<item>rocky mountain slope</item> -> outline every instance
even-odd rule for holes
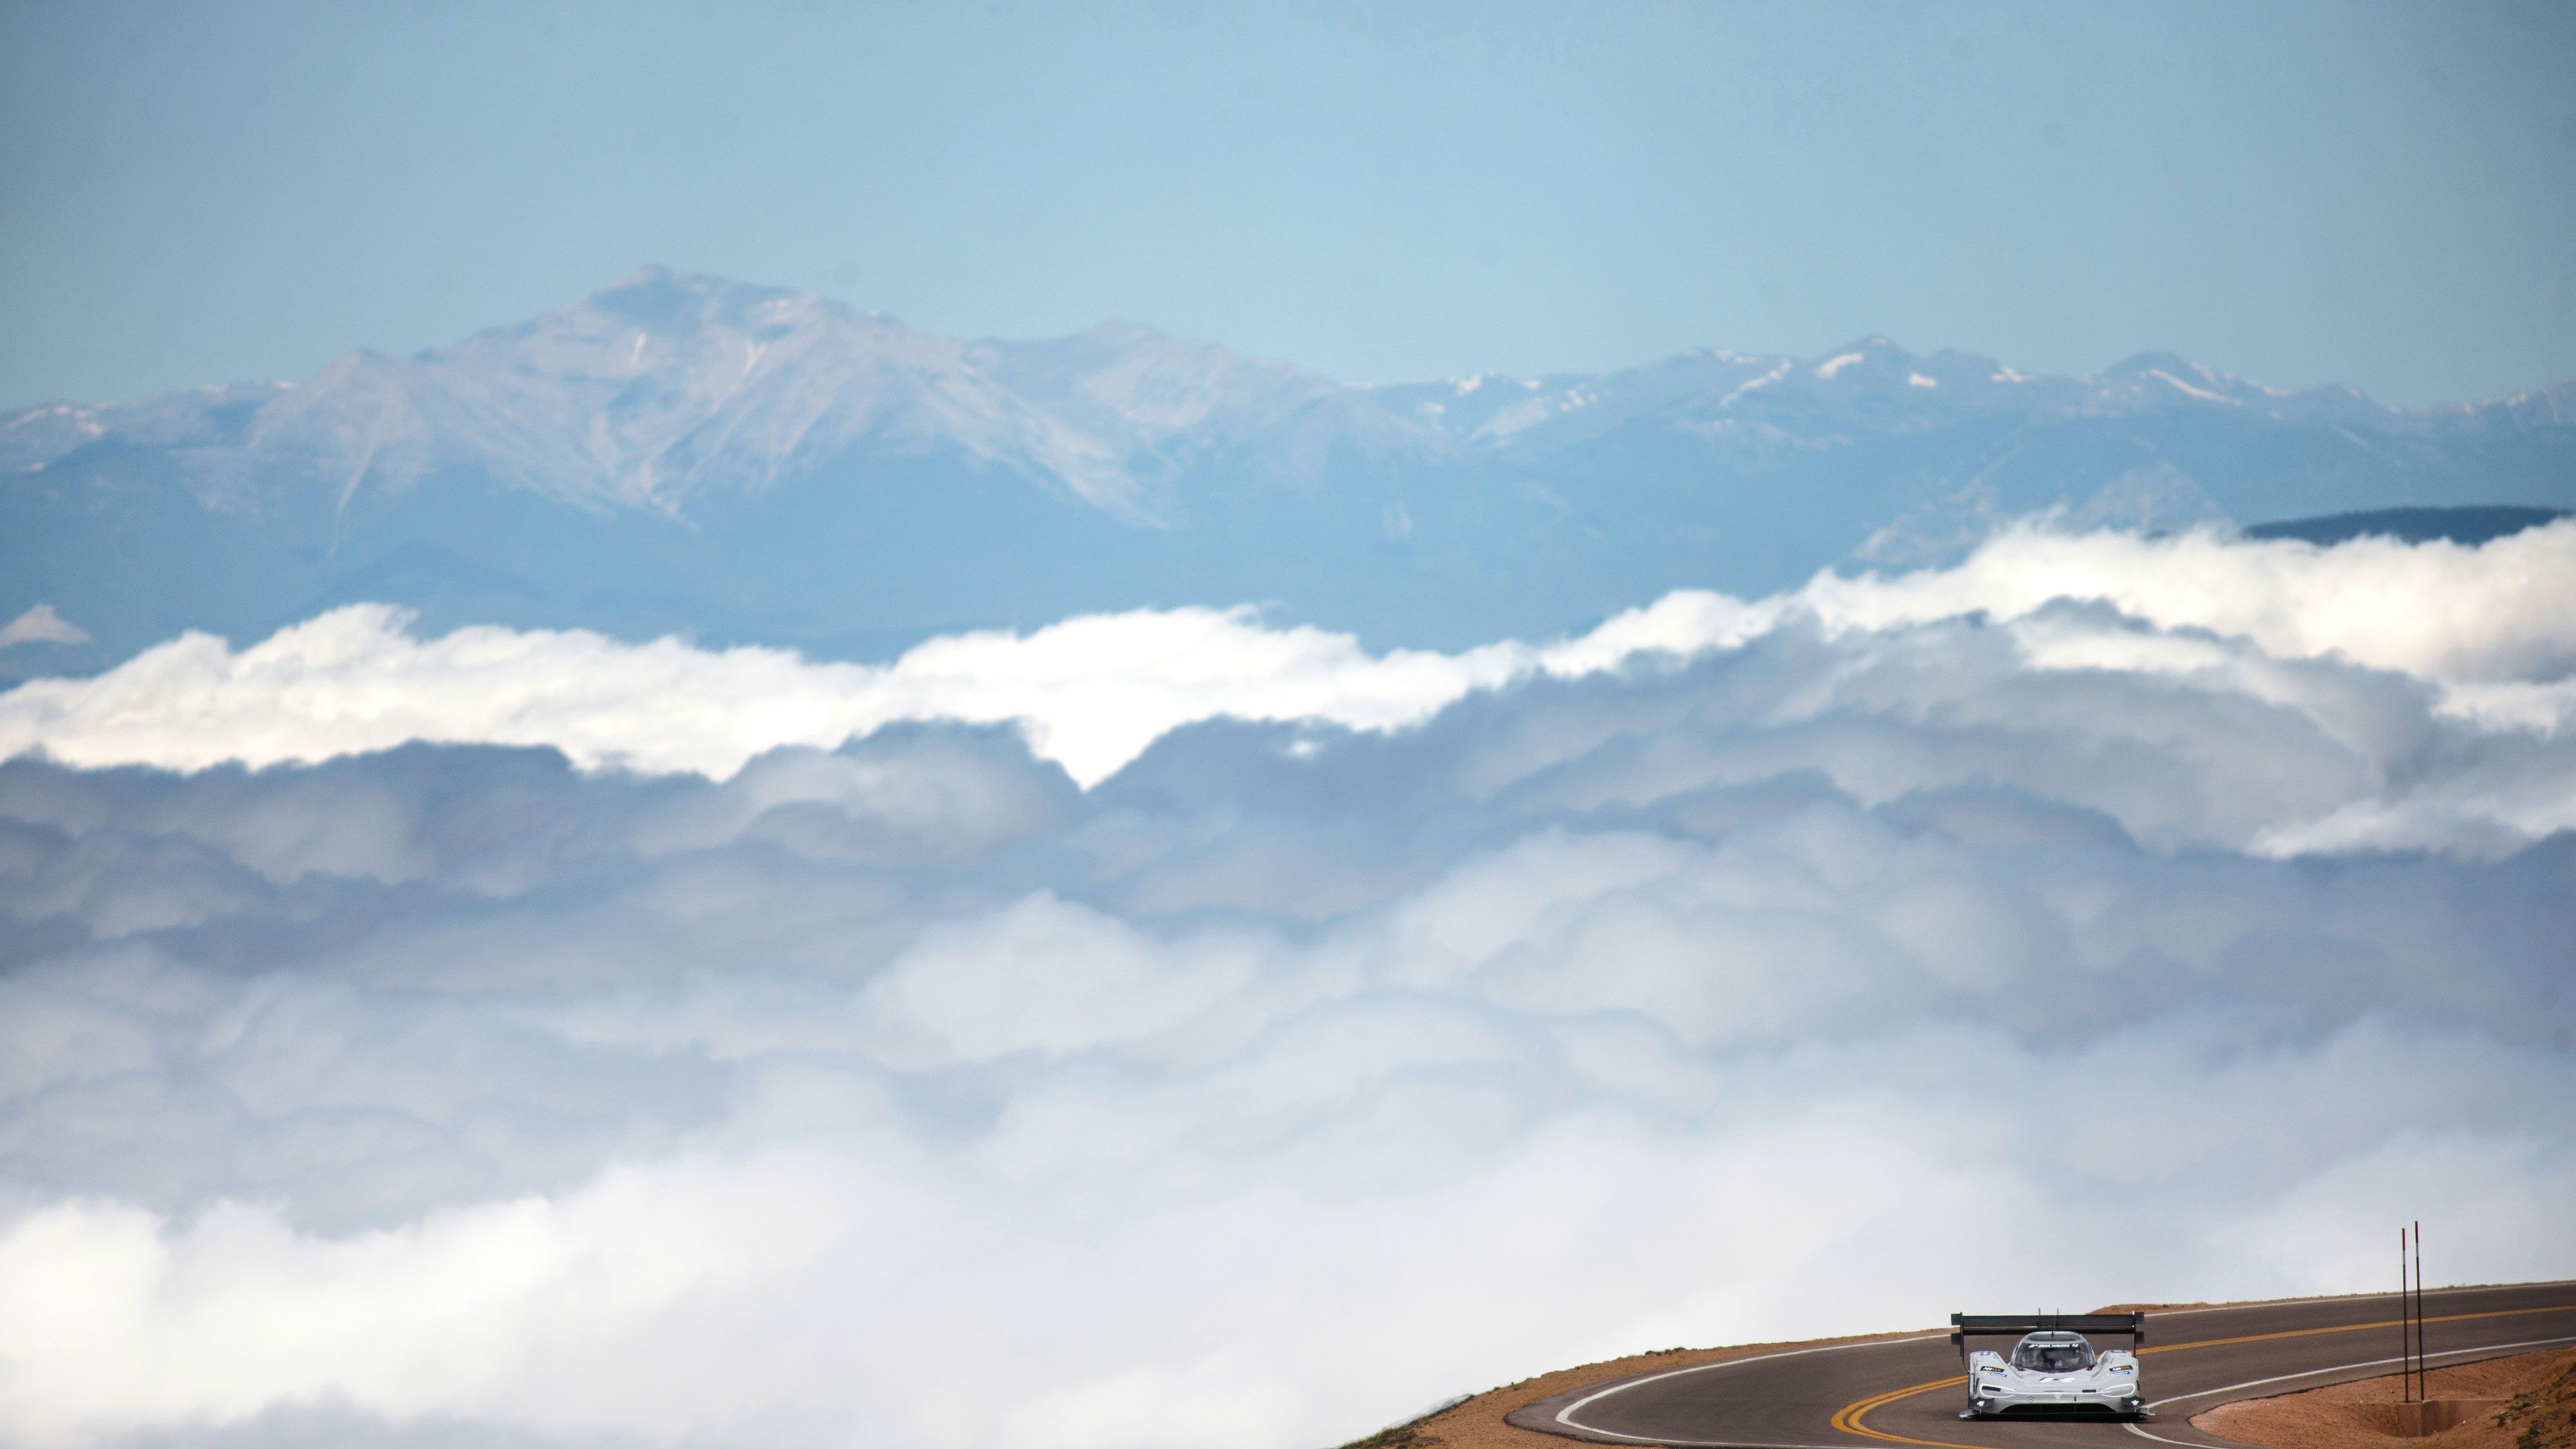
[[[1038,342],[958,341],[807,294],[649,268],[560,311],[405,358],[353,352],[302,383],[203,388],[116,406],[45,406],[0,422],[0,619],[47,603],[91,640],[43,644],[44,667],[95,667],[187,626],[245,634],[357,597],[410,604],[432,629],[480,620],[777,641],[829,653],[876,654],[932,630],[1048,620],[1076,610],[1187,602],[1261,602],[1383,642],[1442,643],[1563,630],[1681,583],[1767,590],[1834,562],[1901,564],[1944,557],[2010,515],[2055,507],[2073,521],[2168,527],[2380,507],[2576,503],[2576,383],[2491,403],[2394,410],[2344,388],[2281,393],[2164,355],[2141,355],[2092,378],[2034,377],[1955,351],[1921,356],[1875,337],[1808,359],[1697,351],[1608,374],[1353,385],[1125,322]]]

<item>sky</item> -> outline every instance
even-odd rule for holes
[[[1686,587],[1547,638],[1499,621],[1436,649],[1385,647],[1228,597],[942,633],[885,660],[419,616],[377,595],[373,562],[255,638],[176,629],[113,662],[0,690],[0,1442],[29,1449],[1302,1449],[1350,1441],[1463,1393],[1640,1350],[1889,1331],[1986,1304],[2213,1301],[2386,1291],[2388,1231],[2421,1220],[2434,1284],[2576,1277],[2576,517],[2484,542],[2297,541],[2005,515],[1990,473],[1940,483],[1974,527],[1936,556],[1735,594]],[[2457,6],[73,6],[0,3],[0,403],[308,374],[350,346],[412,350],[555,308],[648,262],[819,291],[950,335],[1049,335],[1124,316],[1356,380],[1618,366],[1695,344],[1815,355],[1862,334],[2076,373],[2159,348],[2280,386],[2346,381],[2398,402],[2495,395],[2575,375],[2576,9]],[[196,574],[344,443],[329,558],[358,485],[452,423],[583,459],[656,392],[736,397],[795,307],[763,304],[719,365],[664,367],[649,308],[582,334],[627,362],[524,414],[384,368],[168,488],[210,403],[162,410],[105,439],[68,411],[21,429],[80,465],[19,474],[25,561],[97,524],[101,577]],[[1042,570],[1072,537],[1015,491],[961,490],[1006,566]],[[466,471],[423,473],[420,497],[506,539],[530,516]],[[828,509],[779,568],[866,567]],[[5,628],[28,651],[69,645],[79,620],[33,608]],[[1755,413],[1685,419],[1758,454],[1784,441]],[[1999,1255],[1962,1253],[1999,1221],[2062,1224]],[[941,567],[961,560],[898,510],[885,536]],[[2162,462],[2113,481],[2151,500],[2194,479]],[[1399,520],[1335,543],[1369,568]]]
[[[816,291],[954,335],[1045,336],[1124,316],[1355,381],[1616,367],[1694,345],[1811,354],[1862,334],[1991,354],[2027,371],[2087,372],[2155,348],[2283,387],[2344,381],[2394,403],[2499,396],[2576,374],[2576,10],[2546,5],[1194,5],[7,5],[0,29],[0,405],[124,399],[187,384],[305,376],[347,348],[412,351],[561,305],[647,261]]]

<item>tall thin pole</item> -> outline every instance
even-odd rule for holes
[[[2401,1391],[2404,1401],[2412,1402],[2413,1393],[2412,1364],[2412,1318],[2408,1263],[2408,1229],[2400,1227],[2400,1292],[2399,1297],[2401,1340]]]
[[[2432,1398],[2432,1384],[2427,1376],[2427,1361],[2432,1358],[2424,1349],[2424,1222],[2416,1222],[2416,1397]]]

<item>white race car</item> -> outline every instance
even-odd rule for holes
[[[2018,1413],[2102,1413],[2125,1418],[2145,1418],[2137,1357],[2131,1348],[2097,1352],[2082,1333],[2055,1325],[2024,1333],[2008,1356],[1983,1348],[1967,1354],[1968,1404],[1961,1418],[1986,1418]]]
[[[2097,1354],[2083,1335],[2062,1331],[2037,1331],[2024,1336],[2007,1357],[1990,1350],[1976,1350],[1969,1358],[1970,1406],[1964,1417],[1992,1417],[2020,1411],[2095,1411],[2134,1417],[2141,1409],[2137,1360],[2131,1351],[2115,1349]]]

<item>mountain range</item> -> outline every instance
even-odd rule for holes
[[[1918,355],[1876,336],[1810,358],[1693,351],[1617,372],[1353,385],[1123,321],[1044,341],[957,341],[807,293],[648,268],[557,312],[410,356],[352,352],[304,382],[205,387],[112,406],[41,406],[0,422],[0,620],[48,605],[47,626],[0,650],[10,673],[101,666],[187,627],[244,639],[337,603],[374,598],[416,607],[428,629],[485,621],[786,644],[837,657],[878,657],[928,633],[1142,605],[1255,602],[1383,644],[1443,645],[1565,631],[1679,585],[1768,591],[1830,565],[1901,565],[1949,557],[2010,517],[2053,508],[2071,523],[2166,528],[2377,508],[2576,504],[2576,382],[2489,402],[2401,410],[2343,388],[2279,392],[2160,353],[2134,357],[2094,377],[2034,376],[1958,351]]]

